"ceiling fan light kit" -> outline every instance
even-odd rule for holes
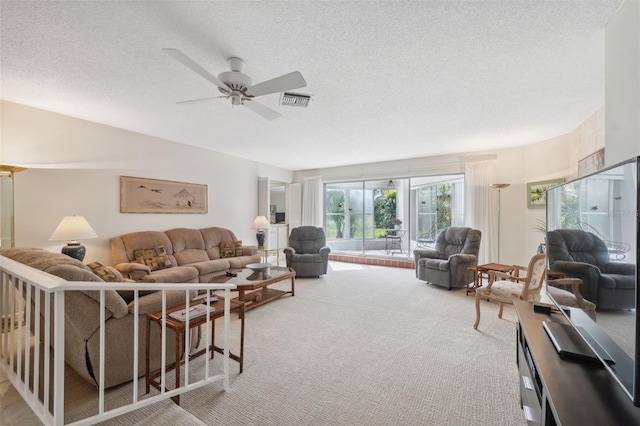
[[[228,59],[231,71],[222,72],[217,78],[207,71],[186,55],[177,49],[165,48],[163,51],[170,56],[218,87],[224,98],[231,99],[232,105],[246,106],[251,110],[268,120],[272,120],[281,116],[279,113],[255,101],[254,97],[306,87],[306,82],[300,72],[296,71],[253,85],[251,78],[241,72],[244,62],[241,58],[233,57]],[[192,100],[195,101],[207,100],[207,98]],[[187,103],[191,101],[183,101],[179,104]]]

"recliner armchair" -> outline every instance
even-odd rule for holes
[[[547,253],[550,270],[561,272],[568,276],[581,279],[583,283],[579,288],[584,298],[596,304],[596,309],[634,309],[636,300],[635,296],[636,286],[635,281],[637,265],[610,261],[609,253],[606,245],[599,237],[592,233],[576,229],[558,229],[547,233]]]
[[[311,226],[303,226],[292,229],[289,239],[289,247],[285,248],[284,251],[286,258],[286,266],[294,269],[298,277],[320,276],[327,273],[328,260],[328,256],[331,250],[326,244],[326,237],[323,228]]]
[[[477,265],[477,261],[481,238],[481,231],[467,227],[450,227],[441,232],[438,236],[435,243],[435,249],[418,249],[414,250],[416,277],[421,280],[450,289],[466,287],[470,281],[467,267]]]

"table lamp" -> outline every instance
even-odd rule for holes
[[[257,216],[254,221],[252,225],[252,229],[256,229],[257,231],[256,237],[258,242],[258,248],[264,248],[264,246],[266,235],[264,230],[270,228],[270,224],[268,220],[267,220],[265,216]]]
[[[71,257],[83,261],[87,249],[76,240],[97,238],[98,236],[91,226],[83,216],[65,216],[54,231],[49,240],[55,241],[60,240],[65,240],[70,241],[62,248],[61,252]]]

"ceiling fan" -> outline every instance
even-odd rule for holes
[[[217,86],[223,96],[197,99],[177,103],[185,103],[217,98],[231,99],[232,105],[243,105],[268,120],[274,120],[282,115],[278,112],[255,101],[254,97],[306,87],[306,82],[300,72],[296,71],[253,85],[250,77],[241,72],[244,61],[236,56],[228,59],[231,71],[222,72],[217,78],[179,50],[170,48],[162,48],[164,52],[185,66]]]

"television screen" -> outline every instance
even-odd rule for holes
[[[593,320],[580,312],[580,325],[570,312],[554,300],[576,330],[597,355],[602,363],[634,401],[635,405],[640,406],[640,397],[635,390],[639,371],[638,366],[636,330],[637,326],[636,308],[638,303],[637,280],[638,249],[637,240],[638,230],[638,157],[547,190],[546,247],[549,270],[551,274],[580,278],[582,282],[579,287],[582,296],[596,305],[596,311]],[[553,298],[549,289],[546,294]]]

